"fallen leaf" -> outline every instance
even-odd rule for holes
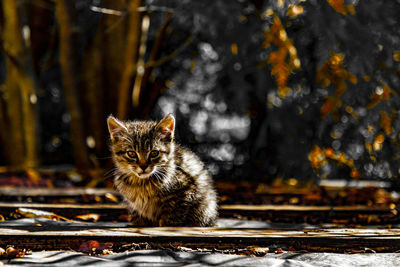
[[[45,218],[53,220],[62,221],[72,221],[69,219],[51,212],[34,209],[24,208],[18,208],[16,211],[16,213],[26,218]]]
[[[82,214],[84,215],[79,215],[75,217],[77,218],[85,221],[89,221],[96,222],[100,219],[100,215],[98,214]]]
[[[112,202],[116,203],[120,202],[119,200],[114,194],[110,193],[106,193],[105,196],[106,200]]]
[[[91,255],[97,255],[104,254],[102,253],[106,250],[110,250],[112,248],[113,244],[114,243],[109,242],[101,243],[95,240],[90,240],[86,242],[84,242],[82,243],[77,251],[87,253]]]
[[[286,252],[282,249],[282,248],[278,248],[275,252],[277,254],[281,254]]]
[[[6,254],[5,256],[10,259],[15,258],[21,258],[25,256],[25,252],[27,251],[19,249],[15,249],[14,247],[8,247],[6,250]]]
[[[368,248],[364,248],[364,253],[376,253],[376,251],[372,249]]]
[[[251,248],[251,249],[257,257],[258,256],[262,256],[266,255],[269,251],[269,248],[267,247],[255,247]]]

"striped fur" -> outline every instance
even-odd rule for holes
[[[168,115],[159,122],[145,121],[120,121],[111,116],[107,119],[111,140],[111,147],[112,156],[115,166],[115,174],[114,183],[115,187],[123,196],[130,212],[133,224],[140,226],[210,226],[214,224],[217,217],[217,197],[211,177],[201,160],[191,151],[178,145],[174,140],[175,119],[172,115]]]

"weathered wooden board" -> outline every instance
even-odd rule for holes
[[[69,196],[92,195],[104,195],[108,193],[118,194],[113,190],[104,188],[26,188],[2,187],[0,190],[0,195],[7,196],[29,196],[33,197],[38,196]]]
[[[265,221],[296,222],[307,222],[311,223],[334,222],[338,223],[343,222],[358,224],[377,224],[400,223],[400,215],[396,209],[390,208],[377,208],[366,206],[338,206],[334,207],[326,206],[305,206],[283,205],[220,205],[220,217],[226,218],[241,217],[248,217],[261,219]],[[90,214],[98,214],[101,221],[117,221],[120,216],[126,216],[127,212],[124,206],[119,204],[49,204],[27,203],[0,203],[0,214],[6,216],[19,208],[24,208],[48,211],[72,219],[79,215]]]
[[[280,247],[284,249],[296,251],[304,250],[311,251],[331,251],[342,252],[348,250],[362,250],[366,248],[381,252],[392,252],[400,250],[400,229],[350,229],[352,228],[308,230],[251,229],[213,228],[189,227],[153,227],[146,228],[124,227],[96,227],[95,223],[90,226],[71,223],[58,225],[54,224],[38,223],[23,225],[13,225],[7,222],[0,225],[0,247],[11,245],[20,248],[35,250],[78,249],[86,242],[95,241],[106,246],[117,248],[127,247],[142,243],[156,244],[158,246],[179,246],[202,248],[236,248],[252,246],[271,247]]]

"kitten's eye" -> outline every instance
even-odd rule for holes
[[[137,159],[137,156],[135,152],[130,150],[131,151],[126,151],[127,156],[131,159]]]
[[[159,155],[159,151],[155,150],[153,150],[152,152],[151,150],[150,156],[153,158],[157,157]]]

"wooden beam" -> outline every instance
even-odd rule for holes
[[[349,206],[338,206],[334,207],[326,206],[305,206],[283,205],[221,205],[219,211],[221,218],[240,218],[247,217],[251,219],[261,219],[265,221],[297,223],[304,222],[316,224],[321,223],[354,224],[389,224],[400,223],[400,216],[397,210],[389,207]],[[127,211],[124,205],[120,204],[61,204],[19,203],[0,203],[0,213],[5,217],[14,212],[19,208],[25,208],[52,212],[60,216],[75,219],[77,215],[92,214],[99,214],[99,221],[117,221],[123,218],[127,219]]]
[[[100,196],[109,193],[113,194],[118,195],[114,190],[110,189],[86,188],[70,188],[72,189],[64,188],[10,188],[4,187],[0,189],[0,196],[13,196],[30,197],[41,196],[45,197],[50,196],[64,197],[71,196],[92,195],[96,195]]]
[[[64,249],[79,249],[85,242],[94,241],[111,246],[116,249],[135,244],[147,243],[159,246],[169,246],[178,244],[186,247],[209,248],[238,248],[250,246],[279,247],[285,250],[299,251],[342,252],[348,250],[363,250],[367,248],[380,252],[392,252],[400,250],[400,229],[353,229],[349,228],[335,229],[301,230],[237,229],[216,228],[182,227],[141,228],[127,227],[121,228],[105,227],[101,228],[89,227],[85,225],[81,226],[70,223],[63,230],[52,228],[42,224],[32,224],[24,226],[0,226],[0,247],[13,245],[17,248],[36,250],[49,249],[53,250]]]
[[[387,208],[373,207],[361,205],[355,206],[319,206],[273,205],[220,205],[220,211],[227,212],[271,212],[275,211],[290,212],[305,212],[309,211],[314,212],[340,212],[363,213],[386,213],[394,210],[395,209]],[[0,209],[7,208],[28,208],[49,210],[54,209],[63,209],[104,210],[102,209],[116,210],[125,209],[125,205],[121,204],[65,204],[61,203],[59,204],[37,203],[0,203]]]

